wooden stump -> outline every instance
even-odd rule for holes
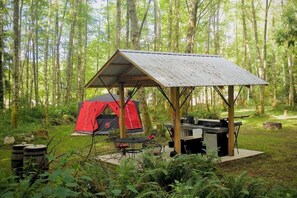
[[[263,127],[266,129],[281,129],[282,127],[282,123],[272,122],[265,122],[264,124],[263,122]]]

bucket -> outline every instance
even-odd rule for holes
[[[49,170],[49,168],[48,161],[46,157],[47,151],[47,147],[44,145],[31,145],[24,148],[24,165],[26,169],[27,173],[40,171],[40,173],[42,173]]]
[[[23,162],[24,148],[33,144],[15,144],[17,145],[13,145],[12,149],[11,162],[11,169],[13,174],[21,178],[22,178],[23,170]]]

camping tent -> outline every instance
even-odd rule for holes
[[[78,114],[77,120],[75,128],[75,132],[81,133],[94,134],[108,134],[111,130],[119,128],[119,121],[120,109],[118,105],[119,103],[119,96],[114,94],[106,94],[104,95],[95,97],[84,101],[79,103]],[[139,132],[143,130],[138,107],[138,101],[134,100],[129,100],[125,106],[125,125],[128,132]],[[113,113],[106,113],[111,112]],[[127,101],[127,99],[124,100]]]

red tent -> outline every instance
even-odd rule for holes
[[[75,132],[83,133],[98,134],[108,134],[111,130],[119,128],[119,119],[120,109],[118,105],[119,103],[119,95],[114,95],[106,94],[101,96],[90,99],[79,103],[79,111],[77,120],[75,128]],[[125,123],[127,132],[138,132],[143,130],[138,107],[138,101],[134,100],[129,100],[124,109],[125,111]],[[108,109],[113,113],[106,114],[106,109]]]

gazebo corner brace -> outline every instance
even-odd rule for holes
[[[171,107],[172,107],[175,112],[176,110],[173,104],[168,97],[165,92],[159,84],[158,84],[156,85],[158,89],[161,93],[166,99],[169,103]]]

